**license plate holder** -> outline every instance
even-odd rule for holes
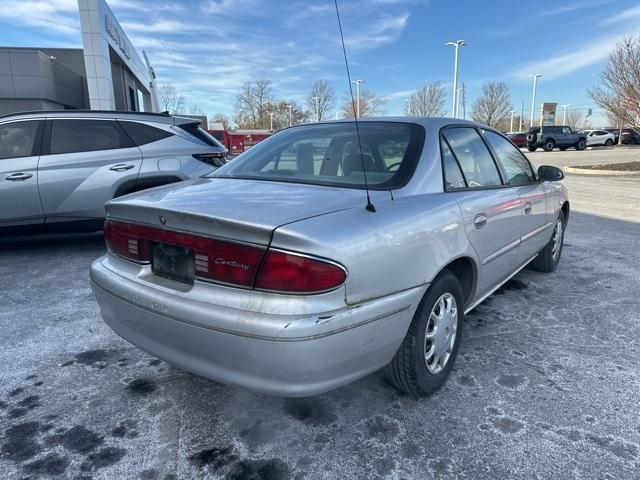
[[[193,250],[183,247],[169,244],[153,242],[151,246],[152,254],[152,272],[157,275],[184,283],[193,284],[195,276],[195,269],[194,254]]]

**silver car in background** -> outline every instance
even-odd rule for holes
[[[227,151],[220,143],[199,127],[197,120],[161,114],[124,112],[67,110],[51,112],[27,112],[0,117],[0,232],[13,231],[18,227],[76,225],[101,230],[105,214],[104,205],[106,201],[135,191],[197,177],[210,172],[224,163]]]
[[[569,208],[566,190],[555,181],[564,178],[560,169],[544,166],[535,171],[525,155],[498,131],[469,121],[438,118],[382,118],[296,126],[277,133],[204,178],[125,197],[108,202],[105,236],[109,252],[92,264],[90,278],[105,323],[126,340],[171,363],[211,379],[277,395],[302,396],[323,392],[353,381],[383,367],[392,385],[413,395],[429,395],[443,384],[452,368],[460,343],[464,315],[526,265],[548,273],[558,266]]]

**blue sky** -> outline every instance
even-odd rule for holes
[[[460,76],[467,90],[467,114],[484,81],[500,80],[509,84],[514,108],[519,110],[521,101],[530,109],[531,73],[541,73],[537,101],[553,101],[581,109],[594,108],[594,124],[602,122],[586,90],[596,84],[608,53],[620,38],[640,33],[640,6],[636,0],[495,1],[393,0],[339,0],[353,78],[365,79],[365,87],[386,98],[384,114],[401,114],[405,99],[420,85],[441,80],[450,91],[453,66],[453,48],[443,46],[449,40],[463,39],[469,44],[461,50]],[[243,81],[261,78],[271,79],[276,96],[303,102],[314,80],[327,79],[336,91],[340,105],[346,98],[347,84],[332,0],[201,0],[178,1],[110,0],[109,5],[138,50],[147,50],[160,82],[172,82],[186,98],[188,105],[198,104],[206,113],[232,113],[235,95]],[[0,46],[82,47],[77,0],[3,0],[0,10]]]

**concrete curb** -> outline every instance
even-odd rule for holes
[[[618,171],[606,170],[590,169],[570,167],[564,167],[563,170],[566,173],[570,173],[582,175],[588,175],[611,176],[640,176],[640,171]]]

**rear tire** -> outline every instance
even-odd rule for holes
[[[586,147],[586,141],[581,139],[576,143],[575,148],[577,151],[581,151],[585,149]]]
[[[607,147],[611,147],[613,144],[613,140],[611,139],[607,139],[605,142],[605,146]]]
[[[403,341],[390,364],[386,368],[386,375],[389,382],[400,391],[416,396],[426,396],[435,392],[444,384],[450,373],[457,355],[461,339],[464,313],[464,299],[461,285],[453,274],[445,270],[433,281],[419,305]]]
[[[536,146],[528,145],[527,147],[529,152],[534,152],[538,149],[537,148]]]
[[[549,139],[547,140],[546,140],[543,147],[544,151],[549,152],[554,150],[555,144],[554,140],[550,139]]]
[[[554,228],[552,236],[548,244],[540,251],[538,255],[530,264],[531,268],[537,271],[549,273],[555,271],[559,263],[562,251],[565,227],[565,218],[562,209],[558,215]]]

